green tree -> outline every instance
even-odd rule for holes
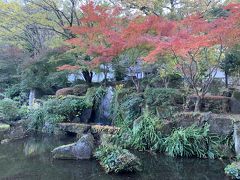
[[[238,45],[233,48],[230,49],[225,55],[225,57],[220,66],[223,71],[224,71],[225,75],[225,84],[226,88],[228,88],[229,82],[229,76],[235,76],[238,72],[239,74],[240,66],[240,45]]]

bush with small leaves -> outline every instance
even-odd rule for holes
[[[117,146],[111,145],[106,145],[104,146],[100,146],[96,151],[94,156],[99,160],[101,165],[104,169],[106,173],[114,172],[115,173],[124,172],[128,172],[141,171],[141,164],[140,159],[135,156],[135,155],[131,153],[127,150]]]
[[[43,102],[43,105],[35,109],[32,109],[29,113],[28,117],[31,121],[32,122],[28,125],[30,129],[34,129],[41,130],[41,129],[47,121],[48,122],[52,124],[54,124],[65,121],[69,121],[75,118],[76,117],[80,116],[84,109],[86,109],[92,107],[92,105],[90,102],[86,101],[85,97],[73,96],[68,95],[64,97],[49,99],[47,101]]]
[[[13,100],[8,98],[3,98],[5,99],[0,100],[0,116],[3,120],[10,121],[14,121],[20,119],[19,112],[19,106],[18,102],[17,102]]]

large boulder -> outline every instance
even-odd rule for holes
[[[89,159],[92,157],[94,148],[94,139],[92,135],[90,134],[85,134],[75,143],[70,144],[61,146],[56,148],[52,151],[53,157],[53,158],[58,159],[77,159],[75,160],[84,159]]]
[[[82,96],[86,94],[88,87],[88,85],[82,84],[78,85],[77,85],[73,87],[69,87],[60,89],[56,91],[56,96],[64,96],[71,95]]]
[[[97,107],[96,115],[95,120],[96,118],[96,122],[104,122],[106,124],[110,123],[111,115],[111,105],[113,100],[113,96],[114,94],[113,89],[112,87],[108,87],[105,94],[102,98],[100,102],[98,109]]]
[[[234,121],[234,131],[233,136],[235,148],[236,155],[240,155],[240,121],[236,121],[235,123]]]
[[[184,128],[188,127],[194,124],[198,126],[202,126],[211,119],[211,117],[212,113],[208,113],[190,112],[182,112],[174,115],[174,120],[175,128],[183,127]]]
[[[209,129],[210,133],[219,134],[217,135],[222,135],[226,136],[231,134],[233,131],[233,123],[234,119],[228,115],[226,115],[212,114],[208,121],[209,126],[210,124]]]
[[[4,137],[5,133],[9,131],[10,129],[10,125],[6,124],[0,123],[0,141],[4,139]]]
[[[5,124],[2,126],[2,130],[4,129],[3,137],[0,140],[2,140],[2,141],[1,143],[4,143],[9,142],[13,140],[21,139],[27,136],[28,131],[27,130],[27,124],[30,122],[27,120],[18,120],[20,121],[9,122],[9,125]],[[3,141],[2,139],[4,138],[4,140]]]
[[[91,117],[93,111],[92,108],[87,108],[86,110],[85,108],[82,112],[79,117],[73,118],[75,119],[71,122],[78,123],[90,123]]]
[[[230,104],[231,98],[223,96],[218,96],[206,95],[202,101],[201,102],[200,109],[202,112],[206,112],[211,111],[211,112],[219,114],[220,113],[226,113],[230,112]],[[187,108],[188,110],[193,111],[194,109],[197,98],[197,96],[196,95],[192,95],[188,97],[188,101]]]
[[[13,140],[20,139],[24,138],[26,135],[26,129],[22,126],[18,126],[14,128],[13,128],[7,136],[9,140],[10,139]]]
[[[171,127],[175,128],[184,127],[182,128],[188,127],[194,124],[199,127],[205,126],[203,125],[206,123],[210,124],[209,125],[209,129],[210,133],[214,133],[214,134],[226,136],[231,134],[233,131],[233,124],[234,118],[229,115],[223,114],[214,114],[209,112],[207,113],[184,112],[183,112],[181,113],[179,113],[175,114],[173,122],[171,125]],[[167,124],[165,125],[169,125],[170,124]]]
[[[235,114],[240,114],[240,92],[238,91],[234,91],[232,95],[230,104],[231,108],[231,112]]]
[[[11,127],[11,128],[5,135],[4,133],[4,138],[5,139],[1,140],[1,144],[7,143],[11,141],[21,139],[27,136],[27,131],[25,127],[23,126],[14,126],[16,127]]]

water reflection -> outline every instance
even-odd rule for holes
[[[64,137],[52,137],[35,135],[27,138],[27,139],[7,144],[0,145],[0,179],[24,179],[30,180],[41,179],[46,180],[50,179],[65,180],[77,179],[88,180],[106,180],[131,179],[150,180],[161,179],[165,180],[180,179],[213,180],[228,179],[224,174],[223,169],[225,165],[223,161],[213,160],[187,159],[173,158],[162,155],[153,156],[147,153],[136,153],[143,160],[143,172],[132,174],[110,175],[105,174],[104,172],[95,160],[71,161],[73,160],[53,160],[51,157],[50,151],[55,147],[60,145],[74,142],[75,139]]]

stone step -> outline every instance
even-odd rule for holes
[[[91,124],[75,123],[58,123],[58,128],[63,131],[72,133],[81,134],[86,133],[90,131],[94,133],[101,133],[101,132],[110,134],[114,134],[119,131],[119,128],[117,127],[106,125]]]

